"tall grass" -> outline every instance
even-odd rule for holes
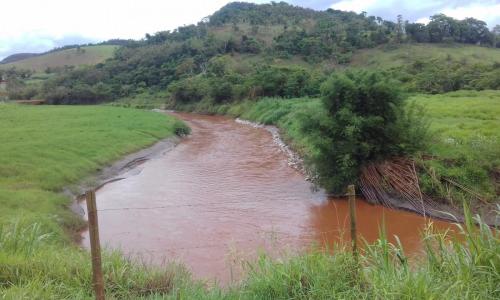
[[[459,238],[453,239],[446,233],[434,234],[431,224],[423,237],[426,246],[421,256],[412,260],[407,258],[400,243],[390,244],[384,234],[373,244],[368,245],[360,258],[360,265],[356,264],[351,254],[344,248],[337,248],[333,255],[323,252],[313,251],[298,257],[294,257],[284,262],[277,262],[267,258],[261,258],[251,269],[246,280],[231,294],[232,298],[255,299],[469,299],[497,299],[500,295],[500,237],[498,231],[489,227],[478,217],[473,218],[466,209],[466,223],[462,225],[457,224]]]
[[[225,288],[214,286],[208,287],[201,282],[192,280],[186,270],[181,265],[170,265],[163,268],[153,267],[127,261],[118,253],[105,252],[103,263],[107,297],[113,299],[359,299],[498,299],[500,295],[500,236],[498,231],[489,227],[478,217],[474,217],[465,209],[465,224],[457,224],[458,238],[453,238],[446,233],[434,233],[431,223],[423,236],[425,246],[420,256],[412,259],[407,258],[400,243],[390,244],[383,232],[376,242],[367,246],[356,261],[348,249],[340,245],[329,251],[315,249],[303,254],[276,259],[263,255],[256,261],[245,263],[246,275],[241,282]],[[92,298],[90,255],[84,251],[66,247],[63,252],[41,233],[37,225],[14,229],[15,235],[5,234],[5,226],[0,237],[0,295],[7,299],[88,299]],[[13,243],[13,237],[20,240]]]
[[[465,225],[456,224],[459,234],[453,239],[446,233],[434,233],[431,224],[423,236],[425,247],[423,255],[412,265],[408,264],[408,259],[404,257],[401,245],[390,245],[383,239],[368,247],[369,251],[365,257],[367,263],[366,274],[372,280],[374,297],[388,299],[431,299],[435,298],[446,299],[494,299],[500,297],[500,276],[499,272],[500,256],[500,237],[495,229],[491,229],[478,217],[472,217],[468,209],[465,209]]]
[[[39,224],[23,225],[15,223],[9,226],[4,226],[0,231],[0,295],[6,298],[47,299],[79,299],[90,298],[92,294],[90,257],[88,253],[75,247],[66,247],[62,248],[50,240],[50,234],[41,232]],[[171,265],[162,269],[150,267],[141,264],[127,261],[120,252],[105,252],[103,262],[107,294],[112,297],[121,299],[172,293],[174,286],[182,286],[183,282],[189,279],[189,275],[182,266]],[[195,288],[196,284],[189,281],[190,285]]]

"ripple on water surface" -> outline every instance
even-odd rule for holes
[[[297,251],[316,243],[326,245],[342,240],[343,233],[348,233],[348,212],[347,201],[340,199],[328,199],[322,191],[315,191],[299,172],[288,166],[287,157],[273,141],[272,134],[267,130],[238,123],[225,117],[188,114],[175,114],[192,127],[192,134],[171,151],[162,156],[148,161],[141,165],[141,172],[132,172],[126,179],[108,184],[97,192],[101,244],[110,248],[119,248],[126,254],[159,264],[168,261],[180,261],[187,265],[197,278],[215,278],[222,282],[227,282],[238,273],[235,260],[253,258],[260,249],[275,253],[283,251]],[[358,231],[367,241],[375,241],[383,218],[388,236],[398,235],[408,253],[415,253],[421,249],[420,233],[425,224],[424,218],[410,213],[388,209],[357,201]],[[448,228],[450,223],[434,221],[435,227]],[[82,243],[88,247],[88,232],[84,232]]]

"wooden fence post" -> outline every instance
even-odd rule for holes
[[[349,206],[350,222],[350,227],[351,241],[352,251],[355,257],[356,260],[358,255],[357,244],[357,238],[356,217],[356,209],[355,190],[355,186],[353,185],[349,185],[347,189],[348,201]]]
[[[91,251],[92,262],[93,280],[93,287],[95,292],[95,296],[97,300],[105,300],[104,285],[101,258],[100,244],[99,237],[98,222],[95,191],[94,190],[90,190],[86,192],[86,197],[88,218],[89,228],[89,232]]]

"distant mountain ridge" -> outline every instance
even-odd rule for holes
[[[29,70],[35,72],[52,72],[58,70],[62,70],[66,68],[76,67],[85,65],[90,66],[103,62],[107,59],[112,57],[115,51],[120,46],[112,45],[99,45],[95,46],[69,47],[55,51],[51,51],[44,53],[18,59],[5,63],[0,64],[0,69],[7,70],[13,68],[20,70]]]
[[[2,60],[1,59],[0,64],[5,64],[14,62],[37,56],[41,54],[39,53],[15,53],[17,54],[13,54],[6,57]]]
[[[52,53],[66,50],[79,48],[93,46],[102,46],[106,45],[115,46],[123,46],[129,44],[132,40],[118,39],[110,39],[110,40],[99,43],[76,44],[61,46],[63,47],[57,47],[47,51],[38,53],[17,53],[10,55],[6,57],[0,61],[0,65],[3,64],[7,64],[20,61],[34,57]]]

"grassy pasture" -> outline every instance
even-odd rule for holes
[[[418,103],[424,105],[431,122],[431,129],[434,133],[433,141],[429,146],[428,154],[435,157],[430,160],[425,160],[424,163],[431,172],[435,172],[438,176],[449,178],[469,187],[484,196],[485,200],[492,202],[500,202],[500,189],[499,185],[500,169],[500,91],[459,91],[440,95],[420,95],[410,98]],[[436,187],[430,175],[426,173],[423,178],[424,188],[429,189]],[[454,195],[449,195],[448,191],[438,186],[442,197],[448,198]]]
[[[6,223],[21,216],[31,222],[41,222],[57,232],[61,232],[60,223],[70,225],[78,220],[69,214],[66,208],[68,200],[60,194],[62,188],[80,181],[90,174],[99,170],[103,165],[119,158],[123,155],[149,145],[162,138],[173,134],[176,127],[181,126],[179,122],[170,117],[156,113],[120,108],[87,106],[83,107],[43,106],[27,106],[0,104],[0,140],[5,142],[0,143],[0,215],[1,223]]]
[[[108,163],[124,155],[149,145],[160,139],[174,134],[175,130],[186,125],[171,117],[157,113],[130,109],[99,106],[25,106],[0,103],[0,212],[0,299],[59,299],[63,298],[82,299],[90,297],[90,267],[86,253],[75,246],[66,232],[81,229],[84,223],[68,209],[69,199],[61,194],[63,187],[82,181],[89,175],[95,173]],[[143,267],[126,263],[120,256],[112,255],[107,259],[106,267],[116,282],[118,291],[126,287],[128,295],[135,286],[141,290],[146,279],[152,282],[161,278],[170,280],[169,273],[160,273],[149,270],[146,276]],[[81,275],[81,281],[74,281],[74,271]],[[65,278],[65,283],[61,286],[60,278]]]
[[[38,56],[29,58],[14,62],[1,65],[0,68],[6,69],[14,67],[18,69],[29,69],[38,72],[44,72],[48,67],[52,68],[68,66],[93,65],[100,63],[111,57],[118,46],[110,45],[100,45],[96,46],[91,46],[81,47],[80,52],[76,48],[53,52]]]

